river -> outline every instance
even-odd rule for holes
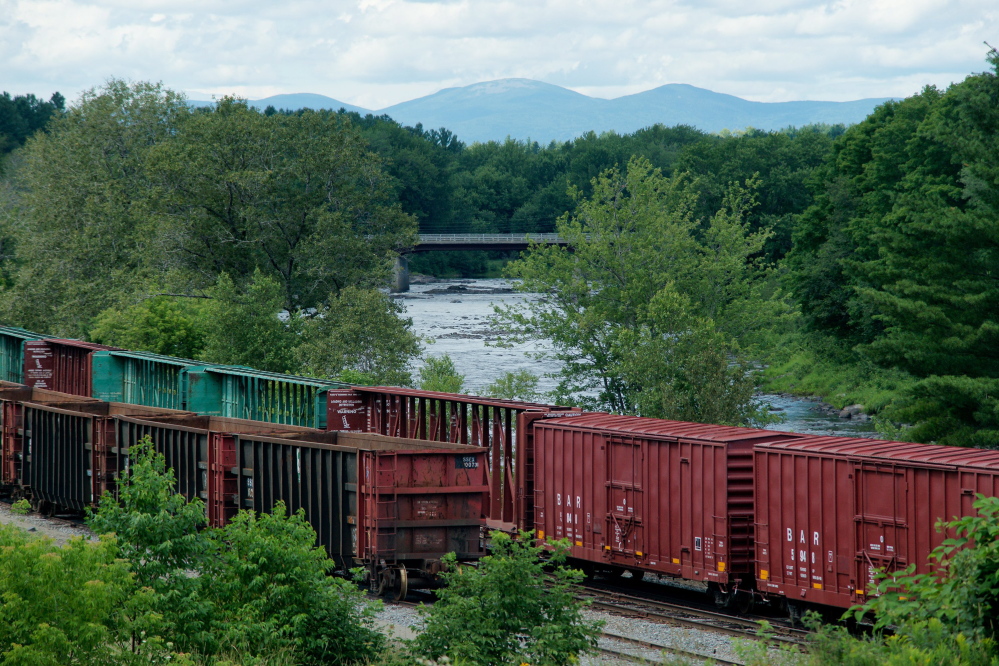
[[[557,382],[543,375],[558,371],[558,363],[551,360],[537,360],[530,355],[544,349],[539,343],[532,343],[501,347],[494,344],[502,341],[502,334],[489,324],[494,305],[518,305],[533,299],[538,295],[515,293],[509,281],[500,279],[453,279],[412,285],[409,293],[395,295],[413,322],[413,331],[426,340],[426,356],[450,355],[460,373],[465,376],[466,391],[478,394],[490,383],[507,371],[527,370],[541,377],[538,390],[551,391]],[[823,410],[818,400],[782,395],[762,394],[757,397],[786,420],[769,428],[811,434],[877,437],[873,425],[868,421],[844,420]]]

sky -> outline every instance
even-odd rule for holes
[[[986,69],[984,40],[999,47],[999,0],[521,0],[29,0],[0,0],[0,89],[16,94],[32,93],[46,98],[56,90],[70,99],[110,78],[158,81],[197,100],[233,93],[253,100],[281,93],[316,92],[372,111],[452,87],[505,78],[537,79],[595,97],[612,98],[672,83],[684,83],[757,101],[823,100],[842,101],[873,97],[906,97],[931,84],[943,87]]]

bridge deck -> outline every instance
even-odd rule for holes
[[[445,250],[470,250],[475,249],[512,250],[519,250],[526,249],[532,242],[564,245],[568,243],[556,233],[518,233],[514,234],[420,234],[418,244],[413,248],[412,252],[423,252]]]

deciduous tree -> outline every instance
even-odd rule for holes
[[[28,142],[16,173],[15,204],[7,209],[17,249],[13,288],[3,293],[1,307],[6,320],[34,330],[74,337],[85,337],[95,315],[135,292],[152,276],[144,260],[156,229],[145,201],[150,185],[145,171],[150,150],[174,132],[180,119],[190,113],[181,96],[156,84],[111,80],[103,86],[84,92],[79,103],[50,123],[48,132],[35,134]]]
[[[693,216],[697,193],[685,176],[666,177],[646,160],[635,158],[623,174],[615,169],[606,172],[593,182],[593,197],[579,201],[575,216],[560,219],[557,230],[570,246],[536,245],[510,267],[510,276],[521,279],[519,289],[546,295],[521,309],[500,309],[499,321],[514,332],[515,337],[546,340],[563,366],[556,400],[574,400],[595,407],[625,413],[637,412],[640,392],[664,385],[660,381],[642,381],[630,359],[634,344],[673,344],[669,336],[686,334],[686,330],[657,330],[650,306],[665,288],[684,296],[692,320],[699,318],[716,331],[722,358],[759,340],[761,333],[779,324],[789,313],[780,293],[771,289],[765,268],[754,261],[767,237],[767,231],[752,232],[746,227],[745,212],[753,206],[752,184],[731,186],[723,207],[704,223]],[[726,422],[741,421],[750,410],[722,418]],[[654,353],[642,358],[658,366]],[[684,358],[674,363],[696,363],[695,358]],[[648,370],[655,376],[660,370],[654,366]],[[649,406],[658,399],[641,399]]]
[[[155,218],[160,225],[160,256],[169,268],[182,269],[198,285],[212,284],[223,271],[239,282],[248,279],[257,268],[278,281],[287,310],[312,307],[347,286],[379,286],[385,282],[395,251],[413,245],[416,224],[393,200],[393,192],[377,158],[366,149],[364,142],[345,116],[323,112],[262,115],[237,99],[223,98],[213,109],[196,113],[179,126],[175,138],[158,146],[150,157],[148,171],[155,184]]]
[[[411,331],[412,321],[404,316],[403,307],[376,290],[347,287],[338,294],[331,295],[327,304],[320,306],[314,315],[305,320],[296,353],[304,372],[313,376],[372,385],[408,385],[413,381],[407,367],[420,352],[419,338]]]

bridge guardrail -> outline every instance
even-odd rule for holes
[[[488,244],[492,243],[499,244],[508,244],[512,242],[526,242],[530,240],[535,242],[562,243],[566,242],[558,233],[517,233],[515,234],[419,234],[419,244]]]

